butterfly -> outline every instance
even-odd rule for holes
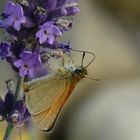
[[[60,112],[63,106],[73,91],[77,83],[87,76],[87,68],[92,62],[95,58],[95,56],[93,53],[84,51],[77,51],[79,52],[83,52],[82,61],[81,65],[79,67],[75,66],[72,64],[70,64],[60,69],[55,73],[42,78],[39,78],[24,84],[23,87],[25,94],[27,108],[28,108],[33,120],[41,130],[44,130],[49,132],[52,131],[53,127]],[[91,53],[94,57],[90,63],[86,66],[84,68],[83,63],[83,62],[85,55],[85,53]],[[96,80],[98,79],[93,79]]]

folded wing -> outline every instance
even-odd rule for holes
[[[49,108],[43,111],[38,114],[32,116],[32,117],[35,122],[39,127],[39,128],[43,130],[50,131],[52,130],[58,115],[61,110],[61,109],[68,98],[72,92],[75,86],[74,83],[72,86],[71,81],[68,80],[70,79],[65,79],[65,84],[66,82],[64,92],[61,93],[50,106]]]

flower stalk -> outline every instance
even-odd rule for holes
[[[24,80],[24,78],[19,76],[16,88],[15,95],[15,104],[16,102],[17,101],[21,91],[21,87]],[[14,128],[11,122],[9,122],[6,130],[5,133],[3,140],[9,140],[11,136],[13,129]]]

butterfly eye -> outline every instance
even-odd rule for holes
[[[82,70],[80,69],[75,69],[75,73],[77,74],[81,74],[82,72]]]

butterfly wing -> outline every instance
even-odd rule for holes
[[[66,81],[63,75],[63,78],[59,76],[52,76],[45,78],[36,80],[32,82],[26,83],[22,86],[24,86],[24,90],[26,94],[25,93],[26,100],[26,104],[28,108],[30,113],[33,115],[35,115],[49,108],[50,106],[59,95],[64,92],[65,88]]]
[[[50,131],[52,130],[54,125],[59,113],[61,110],[61,109],[68,98],[72,92],[75,86],[75,83],[72,84],[70,80],[69,79],[65,79],[66,83],[65,81],[66,85],[65,83],[65,89],[63,93],[61,93],[59,97],[55,99],[55,100],[51,105],[49,108],[44,111],[43,111],[40,113],[32,116],[32,117],[35,122],[39,127],[39,128],[43,130]]]

